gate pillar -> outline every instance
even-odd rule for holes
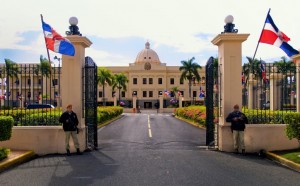
[[[92,43],[88,38],[77,35],[72,35],[65,37],[71,42],[72,42],[75,48],[75,56],[70,56],[62,55],[62,72],[63,76],[61,78],[61,89],[62,111],[66,111],[66,107],[69,103],[73,105],[73,111],[77,114],[79,122],[79,126],[78,126],[81,130],[78,137],[81,149],[84,149],[86,144],[85,137],[85,127],[83,111],[84,106],[83,103],[83,77],[82,79],[83,73],[83,69],[85,62],[85,48],[89,47]]]
[[[292,58],[295,62],[296,68],[296,106],[297,112],[300,112],[300,54],[292,56]]]
[[[218,56],[219,68],[220,72],[219,83],[220,90],[219,101],[220,105],[219,106],[220,110],[219,121],[219,149],[222,151],[226,151],[230,152],[233,151],[233,140],[231,131],[230,127],[230,123],[226,123],[226,118],[233,109],[233,105],[238,104],[242,109],[242,86],[241,82],[242,66],[242,43],[248,38],[249,34],[223,33],[216,36],[212,41],[213,44],[218,46]]]

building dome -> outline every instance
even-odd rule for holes
[[[154,50],[150,49],[150,43],[148,42],[146,42],[145,47],[145,49],[139,52],[136,58],[135,64],[136,63],[144,63],[148,62],[153,63],[160,63],[160,62],[159,58],[157,54]]]

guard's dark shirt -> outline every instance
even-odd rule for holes
[[[246,116],[241,112],[239,111],[237,112],[233,111],[235,112],[231,112],[226,119],[226,122],[231,122],[231,129],[234,130],[240,131],[244,131],[245,127],[245,124],[249,123],[248,122],[248,120]],[[232,120],[236,117],[238,118],[242,118],[236,121]]]
[[[60,123],[63,123],[63,127],[64,131],[75,131],[77,130],[78,120],[76,113],[72,112],[70,113],[66,111],[67,112],[64,112],[61,116],[59,120]]]

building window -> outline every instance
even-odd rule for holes
[[[28,79],[27,81],[28,85],[31,85],[31,79]]]
[[[146,59],[146,57],[143,58]]]
[[[153,91],[149,91],[149,97],[153,97]]]
[[[15,81],[16,85],[19,85],[19,80],[18,79]]]
[[[174,78],[170,78],[170,84],[173,85],[174,83]]]
[[[122,93],[121,97],[125,97],[125,91],[122,91]]]
[[[38,84],[41,85],[42,84],[42,80],[40,79],[38,79]]]
[[[99,97],[102,98],[103,96],[103,92],[101,91],[99,91]]]
[[[180,79],[180,84],[184,84],[184,80],[182,79]]]
[[[132,95],[135,96],[137,96],[137,91],[133,91]]]
[[[162,84],[162,78],[158,78],[158,84]]]
[[[53,79],[52,82],[53,86],[58,85],[58,79]]]
[[[180,91],[182,96],[184,96],[184,91]]]
[[[147,97],[147,91],[143,91],[143,97]]]
[[[30,98],[31,96],[31,92],[28,92],[27,97]]]
[[[143,84],[147,84],[147,78],[143,78]]]
[[[153,78],[149,78],[149,84],[153,84]]]
[[[163,91],[158,91],[158,95],[161,95],[159,96],[163,95]]]
[[[58,96],[58,92],[56,90],[54,93],[54,97],[57,97]]]
[[[193,91],[193,97],[197,97],[197,91]]]
[[[151,59],[151,57],[148,58]]]
[[[115,97],[116,96],[116,92],[114,90],[112,93],[112,97]]]
[[[133,84],[137,84],[137,78],[133,78]]]

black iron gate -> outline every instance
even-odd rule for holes
[[[214,109],[219,105],[217,105],[218,101],[218,83],[217,79],[218,75],[218,65],[213,57],[210,57],[207,62],[206,67],[206,97],[205,101],[206,109],[206,145],[209,146],[217,146],[217,136],[215,132],[217,132],[215,129],[214,118],[217,117]]]
[[[97,67],[95,63],[91,57],[85,57],[85,64],[83,72],[84,76],[84,81],[83,79],[84,87],[84,95],[83,93],[84,99],[84,112],[86,127],[86,136],[87,148],[90,149],[95,149],[98,147],[97,128]]]

